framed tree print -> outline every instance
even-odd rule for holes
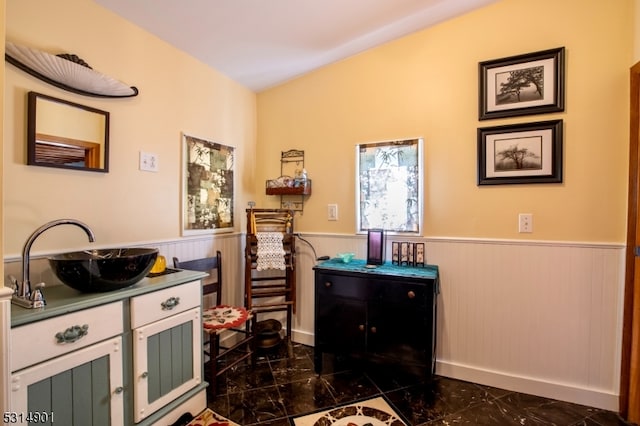
[[[561,47],[532,53],[481,62],[479,64],[479,120],[498,118],[564,111],[564,66],[565,48]]]
[[[563,120],[553,120],[540,122],[482,128],[478,129],[477,137],[478,157],[478,185],[516,184],[537,183],[561,183],[563,179]]]

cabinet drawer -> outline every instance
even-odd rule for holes
[[[131,328],[134,329],[144,325],[188,310],[194,307],[201,305],[201,287],[200,280],[188,283],[179,285],[155,292],[135,297],[131,299]]]
[[[433,292],[433,286],[422,283],[417,283],[389,280],[361,278],[346,276],[319,274],[316,278],[316,290],[319,295],[328,296],[336,296],[352,298],[360,300],[380,301],[384,301],[392,303],[410,303],[413,305],[424,305],[429,299],[429,294]]]
[[[395,281],[390,281],[376,280],[370,283],[375,290],[372,293],[372,301],[392,303],[399,303],[406,304],[407,307],[412,306],[423,306],[427,304],[429,293],[433,291],[433,287],[427,285],[415,283],[410,283]]]
[[[12,353],[20,355],[12,357],[11,366],[12,372],[95,343],[123,333],[122,321],[123,315],[122,301],[109,304],[75,312],[12,329],[11,336]]]
[[[318,274],[316,277],[316,290],[319,294],[326,295],[332,295],[357,299],[361,300],[365,300],[369,298],[371,287],[366,279],[361,279],[345,276]]]

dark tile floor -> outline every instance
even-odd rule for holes
[[[293,417],[376,396],[383,396],[405,419],[409,425],[550,425],[567,426],[571,425],[598,426],[628,425],[616,413],[574,404],[567,403],[437,376],[429,382],[385,368],[366,372],[344,366],[336,367],[333,362],[326,362],[322,376],[315,374],[313,366],[313,348],[293,343],[293,357],[287,357],[286,344],[261,355],[254,367],[243,365],[220,377],[217,396],[209,398],[209,408],[241,425],[286,426],[293,425]]]

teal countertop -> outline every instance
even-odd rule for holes
[[[42,289],[47,303],[44,308],[32,309],[24,308],[14,304],[11,305],[11,325],[14,327],[49,318],[121,300],[185,283],[204,278],[209,275],[203,272],[180,270],[176,272],[151,278],[147,277],[134,285],[124,289],[103,293],[83,293],[62,284]]]
[[[404,266],[395,265],[390,262],[386,262],[382,265],[378,265],[374,268],[366,267],[366,261],[362,259],[354,259],[348,263],[344,263],[340,258],[334,258],[320,263],[313,268],[320,271],[325,270],[335,271],[354,272],[375,275],[382,275],[406,277],[413,278],[430,279],[438,280],[439,274],[438,266],[434,265],[425,265],[424,267]]]

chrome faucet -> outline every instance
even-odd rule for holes
[[[38,308],[43,307],[46,303],[41,289],[44,287],[44,283],[39,283],[32,288],[30,281],[30,275],[29,260],[31,247],[36,239],[45,231],[55,226],[67,224],[75,225],[83,229],[86,233],[90,242],[94,242],[95,238],[92,230],[83,222],[73,219],[58,219],[47,223],[35,230],[26,241],[22,253],[23,271],[21,284],[15,277],[10,277],[14,290],[12,302],[26,308]]]

